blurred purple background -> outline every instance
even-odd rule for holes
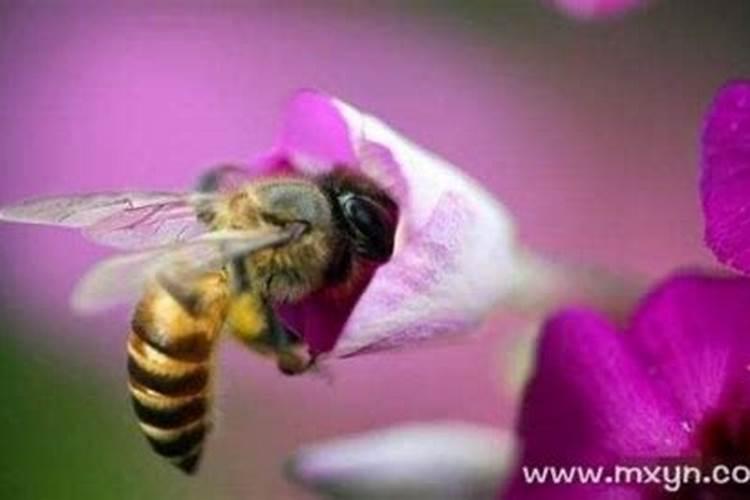
[[[0,204],[35,195],[129,188],[178,189],[189,187],[204,168],[222,161],[246,162],[270,146],[284,101],[298,87],[317,87],[362,107],[468,171],[506,203],[518,219],[523,238],[539,250],[657,277],[678,266],[713,262],[703,247],[696,189],[697,141],[702,114],[716,86],[730,77],[750,74],[746,33],[747,5],[739,1],[666,0],[625,19],[598,24],[577,24],[528,0],[468,3],[461,6],[355,2],[255,3],[215,7],[206,2],[168,2],[157,8],[138,2],[113,5],[3,2],[0,15]],[[291,380],[279,376],[272,365],[247,354],[230,340],[222,348],[219,423],[200,476],[191,483],[176,477],[144,445],[142,463],[173,480],[175,498],[199,483],[216,498],[303,497],[283,482],[278,464],[302,442],[407,420],[455,418],[488,423],[509,423],[514,405],[496,381],[503,330],[490,322],[477,342],[404,353],[364,357],[333,363],[335,382],[330,386],[315,377]],[[124,344],[128,310],[94,318],[75,318],[67,308],[68,295],[81,271],[108,252],[62,230],[1,226],[3,284],[0,295],[6,315],[36,326],[24,341],[76,362],[80,377],[99,377],[112,387],[112,405],[122,407],[122,426],[132,426],[132,440],[141,439],[132,423],[124,386]]]

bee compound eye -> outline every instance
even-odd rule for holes
[[[394,214],[381,204],[374,200],[367,197],[348,194],[342,197],[341,204],[343,215],[349,228],[357,253],[368,259],[379,262],[387,261],[392,253],[396,222]]]

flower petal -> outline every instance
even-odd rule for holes
[[[277,149],[310,158],[322,160],[327,164],[356,164],[357,160],[349,137],[348,126],[341,115],[331,105],[329,100],[315,91],[301,91],[289,103],[278,140]]]
[[[549,320],[542,333],[536,364],[536,371],[527,389],[520,419],[519,431],[523,446],[522,466],[608,466],[618,459],[677,453],[686,443],[676,415],[664,401],[663,395],[655,392],[648,374],[634,357],[623,335],[595,313],[584,311],[567,311]],[[600,486],[535,484],[527,483],[520,468],[509,492],[510,498],[572,498],[575,494],[585,498],[599,498]]]
[[[453,166],[406,140],[379,120],[331,97],[305,90],[297,95],[288,109],[282,133],[274,153],[265,160],[265,171],[290,167],[306,173],[322,173],[342,164],[356,170],[377,182],[393,196],[401,210],[394,255],[390,261],[379,268],[351,311],[340,311],[323,319],[319,315],[288,312],[285,319],[293,321],[314,351],[323,352],[331,349],[340,356],[398,346],[433,337],[463,332],[475,326],[497,301],[514,286],[515,232],[509,215],[488,193]],[[299,306],[309,311],[313,308],[309,303]]]
[[[427,498],[434,499],[493,498],[500,486],[513,455],[512,438],[496,429],[455,422],[405,425],[311,446],[298,451],[290,461],[288,469],[292,478],[304,485],[324,493],[335,494],[337,498]]]
[[[702,177],[701,184],[706,226],[706,241],[720,261],[744,272],[750,272],[750,81],[729,82],[718,93],[708,114],[702,139]]]
[[[647,1],[645,0],[551,0],[551,3],[558,9],[566,14],[578,19],[585,20],[590,20],[611,17],[621,15],[641,6]]]
[[[526,459],[533,463],[561,464],[570,463],[605,463],[613,457],[639,457],[679,450],[684,439],[674,411],[662,393],[653,388],[651,376],[629,346],[627,337],[594,312],[571,310],[560,314],[548,321],[543,331],[536,362],[536,371],[527,390],[523,407],[520,430],[526,446]]]
[[[684,427],[693,428],[709,413],[724,406],[739,409],[750,404],[750,378],[747,371],[750,366],[750,344],[747,339],[750,328],[750,281],[743,278],[727,279],[696,275],[675,277],[655,290],[646,300],[635,317],[628,337],[642,363],[646,366],[653,382],[672,400]]]
[[[585,311],[567,311],[549,321],[544,330],[538,354],[536,372],[527,389],[519,426],[524,446],[523,465],[608,465],[676,457],[698,456],[699,425],[711,412],[728,408],[734,410],[750,407],[750,380],[747,376],[750,356],[746,335],[750,328],[750,281],[742,278],[728,279],[693,275],[672,278],[646,298],[627,332],[620,332],[593,313]],[[525,484],[519,471],[512,489],[517,498],[547,498],[549,488]],[[580,487],[590,493],[596,489]]]

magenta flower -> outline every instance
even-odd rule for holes
[[[519,431],[523,449],[521,466],[571,466],[594,465],[608,467],[619,465],[689,464],[707,469],[712,464],[733,465],[750,461],[750,376],[750,343],[746,334],[750,331],[750,282],[740,278],[724,279],[699,276],[676,277],[652,292],[636,312],[629,327],[623,332],[595,313],[585,310],[569,310],[548,321],[541,337],[535,373],[527,389],[520,418]],[[520,469],[507,497],[514,499],[615,498],[674,498],[659,484],[533,485],[525,482]],[[681,498],[746,498],[748,493],[737,485],[689,484],[680,489]]]
[[[720,261],[742,272],[750,272],[750,80],[729,82],[719,91],[708,114],[702,140],[702,179],[701,184],[706,226],[705,238],[708,244]]]
[[[590,20],[608,18],[624,14],[646,4],[648,0],[547,0],[555,7],[566,14],[575,18],[585,20]]]

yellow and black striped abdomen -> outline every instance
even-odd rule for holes
[[[204,440],[210,428],[212,352],[214,344],[223,323],[223,306],[189,312],[162,287],[154,286],[147,294],[136,309],[128,342],[128,360],[129,386],[135,412],[142,430],[155,451],[189,474],[195,472],[200,459]]]

